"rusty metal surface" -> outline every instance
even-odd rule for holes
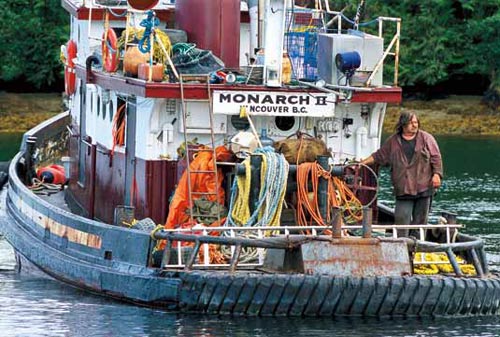
[[[405,242],[397,241],[392,242],[386,241],[380,241],[376,239],[348,239],[334,240],[339,242],[313,241],[302,245],[302,255],[305,272],[309,274],[320,274],[338,276],[392,276],[411,275],[411,270],[410,260],[407,246]]]

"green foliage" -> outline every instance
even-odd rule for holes
[[[2,20],[0,20],[0,76],[1,81],[23,80],[37,88],[46,87],[61,79],[62,69],[59,59],[59,46],[67,40],[69,34],[68,15],[61,6],[60,0],[0,0],[0,8],[2,8]]]
[[[365,0],[365,5],[361,21],[368,21],[378,16],[402,17],[399,81],[401,86],[419,85],[432,86],[461,74],[477,74],[489,79],[491,89],[498,91],[500,87],[500,11],[499,0]],[[68,20],[69,16],[61,6],[60,0],[0,0],[2,15],[0,25],[0,81],[18,80],[25,81],[36,87],[47,87],[62,79],[62,69],[59,59],[59,46],[67,41],[69,34]],[[331,9],[342,10],[347,17],[354,18],[361,0],[330,0]],[[304,5],[312,6],[317,2],[310,0],[301,0]],[[377,26],[375,25],[369,32],[376,32]]]

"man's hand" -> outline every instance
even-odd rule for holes
[[[439,175],[440,174],[434,174],[432,178],[432,184],[435,189],[438,189],[441,185],[441,179]]]
[[[361,160],[360,163],[366,165],[370,166],[370,165],[374,164],[375,161],[374,160],[373,156],[369,156],[368,158],[364,159]]]

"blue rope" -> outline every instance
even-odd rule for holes
[[[265,156],[267,164],[267,169],[265,173],[265,184],[261,188],[259,195],[259,199],[254,211],[248,220],[243,226],[265,226],[269,224],[273,218],[279,206],[279,198],[283,189],[286,189],[289,167],[288,163],[282,154],[277,154],[273,147],[268,146],[256,149],[255,153]],[[231,190],[230,207],[225,225],[238,226],[235,222],[232,217],[233,206],[238,194],[237,179],[234,179]],[[262,218],[258,221],[258,217],[264,204],[266,208],[263,213]],[[245,173],[250,175],[250,172]]]
[[[159,18],[155,17],[155,13],[151,10],[147,13],[147,18],[142,20],[140,24],[141,27],[145,27],[144,35],[143,36],[138,43],[138,48],[143,54],[148,53],[151,49],[151,45],[150,36],[154,27],[159,25],[160,23]]]

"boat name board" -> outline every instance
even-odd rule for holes
[[[336,96],[332,93],[306,93],[273,92],[255,91],[251,92],[227,91],[213,91],[213,111],[217,114],[240,114],[241,108],[246,107],[248,114],[260,116],[287,116],[322,117],[334,117]]]

